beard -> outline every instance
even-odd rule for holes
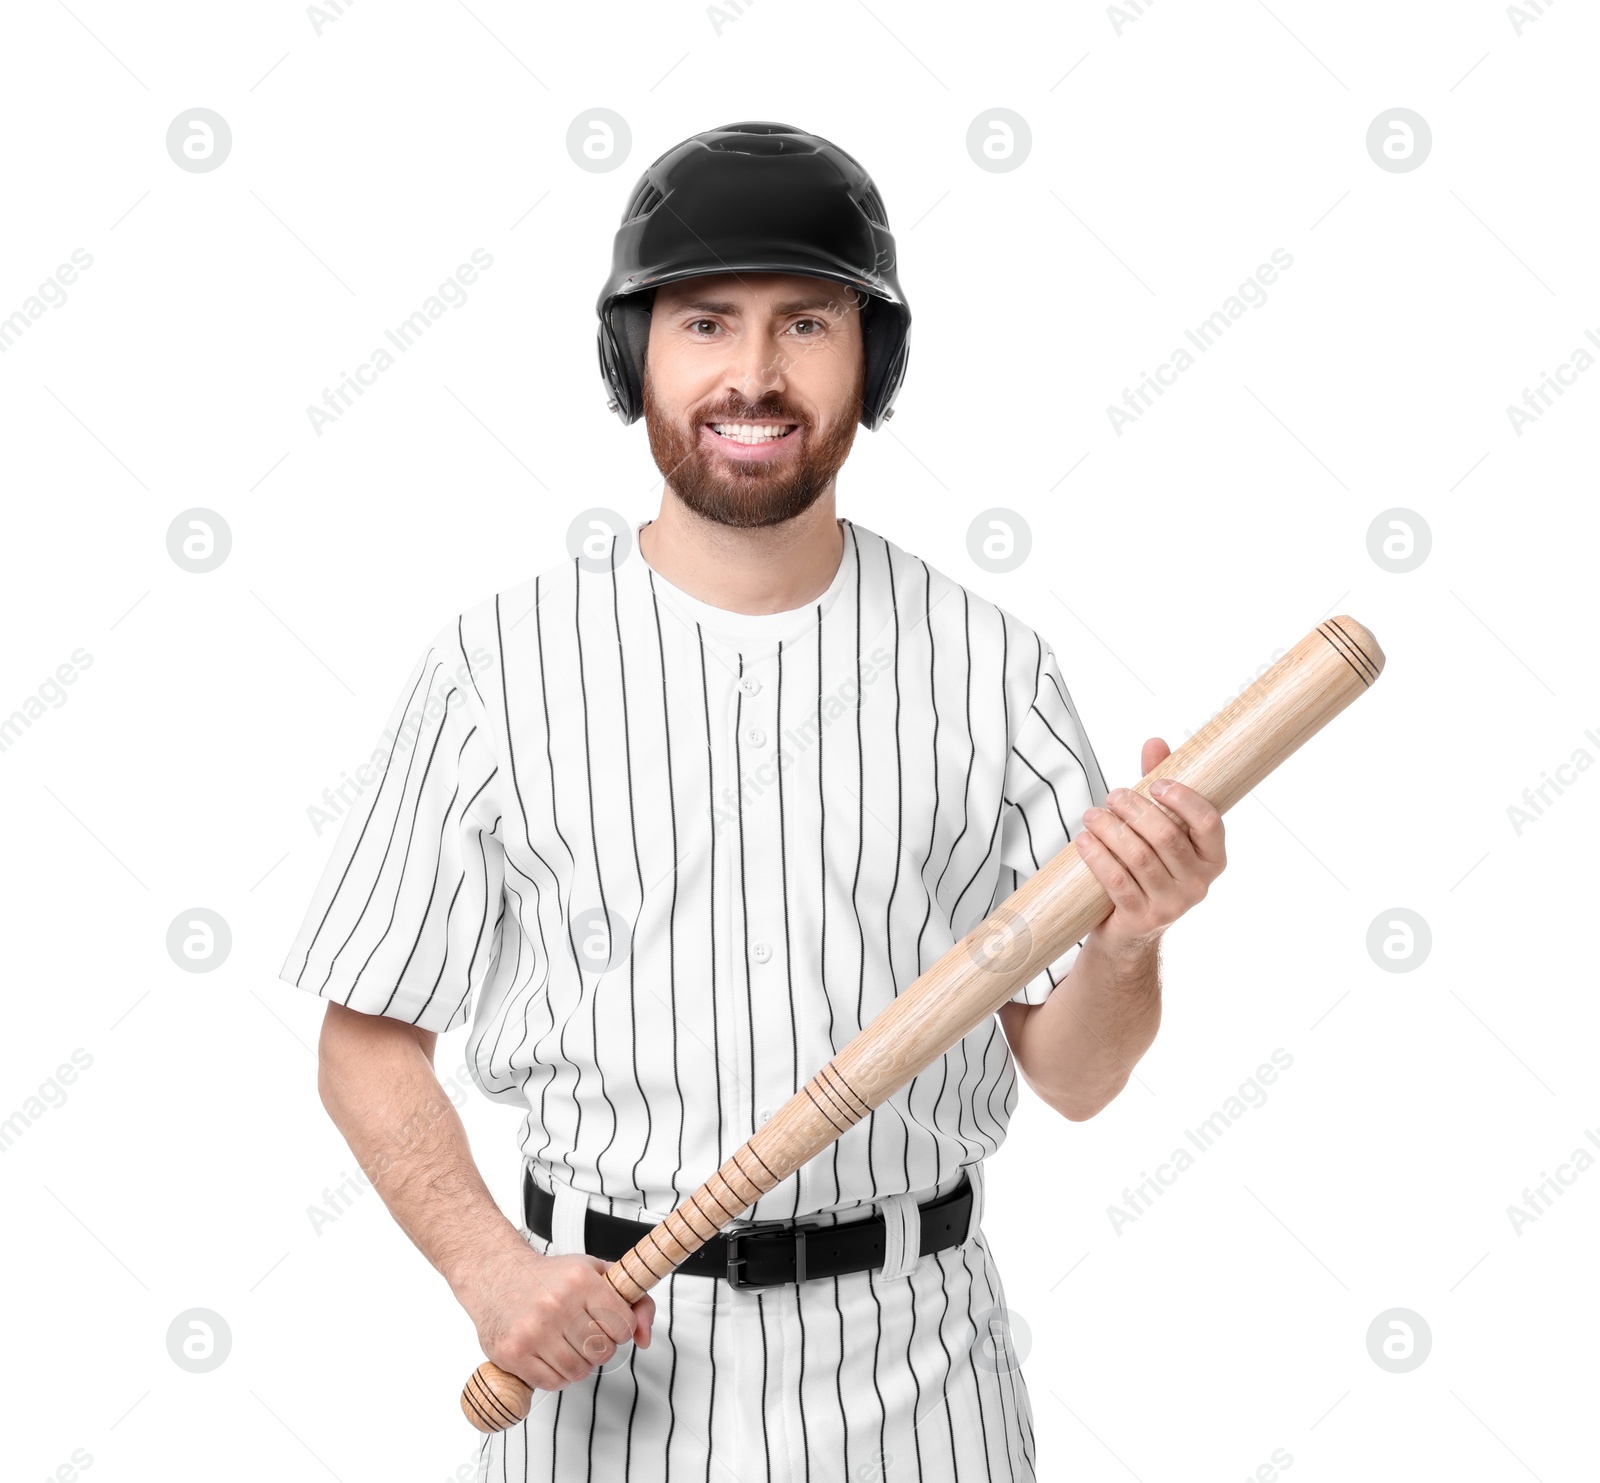
[[[852,447],[865,388],[864,362],[844,415],[822,429],[774,397],[753,404],[738,398],[682,418],[669,415],[656,399],[647,363],[643,379],[643,409],[652,457],[674,493],[694,514],[726,526],[748,529],[781,524],[806,512],[830,487]],[[768,420],[797,424],[802,445],[796,454],[767,460],[725,458],[701,440],[701,427],[705,421],[726,422]]]

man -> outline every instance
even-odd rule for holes
[[[1203,797],[1175,784],[1158,806],[1107,788],[1051,651],[1029,627],[835,510],[835,479],[860,424],[879,426],[904,374],[909,323],[881,201],[859,164],[829,142],[777,124],[742,123],[694,137],[656,161],[629,203],[600,310],[600,362],[623,421],[643,416],[665,485],[658,516],[587,543],[572,559],[455,616],[422,655],[390,719],[396,750],[345,826],[281,976],[329,999],[321,1047],[321,1097],[402,1228],[452,1285],[489,1357],[536,1388],[531,1416],[485,1442],[487,1477],[524,1480],[1033,1479],[1035,1454],[1029,1399],[1005,1322],[1006,1298],[981,1227],[984,1160],[1003,1142],[1020,1075],[1065,1118],[1087,1119],[1117,1094],[1158,1029],[1158,939],[1224,868],[1222,821]],[[679,1204],[872,1017],[1072,838],[1113,902],[1110,915],[992,1016],[738,1220],[776,1223],[758,1240],[717,1239],[630,1309],[602,1277],[609,1263]],[[524,1219],[515,1227],[492,1202],[431,1067],[437,1033],[470,1022],[467,1056],[486,1095],[523,1109]],[[1140,776],[1169,753],[1151,738]]]

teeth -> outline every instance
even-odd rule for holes
[[[731,440],[749,444],[772,441],[785,436],[789,428],[770,425],[734,423],[730,424],[710,424],[719,435]]]

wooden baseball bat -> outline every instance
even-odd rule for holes
[[[1111,901],[1074,846],[1067,845],[884,1008],[684,1202],[606,1270],[606,1279],[630,1306],[803,1163],[814,1157],[950,1048],[1109,914]],[[1168,776],[1193,788],[1224,813],[1373,683],[1386,659],[1370,630],[1346,615],[1320,624],[1132,789],[1147,799],[1150,783]],[[467,1418],[482,1432],[502,1430],[527,1417],[533,1392],[520,1378],[487,1361],[468,1380],[460,1401]]]

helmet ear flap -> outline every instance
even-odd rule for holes
[[[611,405],[625,425],[636,421],[643,411],[643,378],[646,348],[648,344],[654,290],[615,298],[601,317],[598,335],[598,351],[602,375],[611,389],[613,400]]]
[[[909,355],[909,316],[902,306],[865,294],[861,317],[865,365],[863,426],[875,431],[892,413],[892,404],[904,377]]]

